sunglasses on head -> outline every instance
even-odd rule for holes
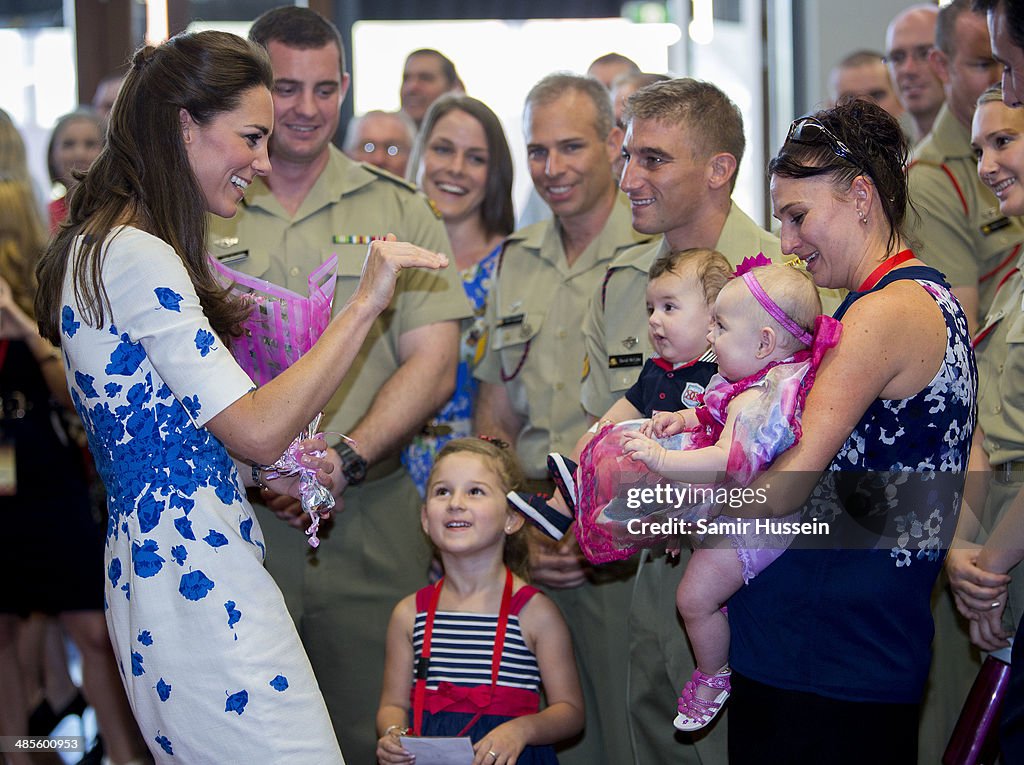
[[[848,146],[815,117],[801,117],[791,124],[787,137],[787,141],[808,145],[816,145],[824,141],[835,155],[846,161],[870,175],[870,171],[865,166],[856,156]]]

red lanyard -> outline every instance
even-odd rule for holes
[[[856,291],[860,293],[869,291],[887,274],[892,270],[903,263],[909,261],[915,257],[914,253],[909,249],[905,249],[882,262],[867,278]]]
[[[444,581],[443,577],[435,584],[427,612],[421,654],[415,669],[415,683],[413,697],[413,733],[417,736],[421,736],[422,724],[433,629],[437,607]],[[506,567],[506,576],[499,614],[492,656],[491,687],[496,686],[502,657],[511,605],[513,578],[511,571]],[[478,712],[457,735],[462,736],[482,716],[483,712]]]
[[[9,348],[9,340],[5,338],[0,341],[0,369],[2,369],[6,360],[7,353]]]

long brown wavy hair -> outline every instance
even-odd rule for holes
[[[37,269],[39,287],[35,305],[41,333],[52,342],[59,343],[61,295],[68,264],[72,267],[74,295],[87,325],[101,328],[111,308],[102,279],[102,264],[108,236],[118,225],[129,224],[160,238],[174,249],[188,271],[210,325],[223,337],[235,333],[248,308],[229,299],[227,291],[216,280],[206,257],[206,202],[186,153],[179,117],[182,108],[200,125],[236,108],[249,88],[273,86],[273,74],[265,51],[242,38],[224,32],[208,31],[178,35],[158,47],[145,46],[137,50],[110,118],[107,145],[69,197],[69,215],[48,248]],[[81,235],[81,247],[74,246]]]

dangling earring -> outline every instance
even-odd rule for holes
[[[860,220],[861,223],[865,225],[867,224],[867,218],[864,212],[859,210],[858,212]]]

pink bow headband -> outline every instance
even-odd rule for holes
[[[756,257],[744,259],[735,271],[736,276],[741,276],[752,294],[769,315],[798,340],[805,345],[810,346],[813,340],[812,334],[798,325],[764,290],[752,272],[753,268],[765,265],[771,265],[772,261],[761,252]]]

